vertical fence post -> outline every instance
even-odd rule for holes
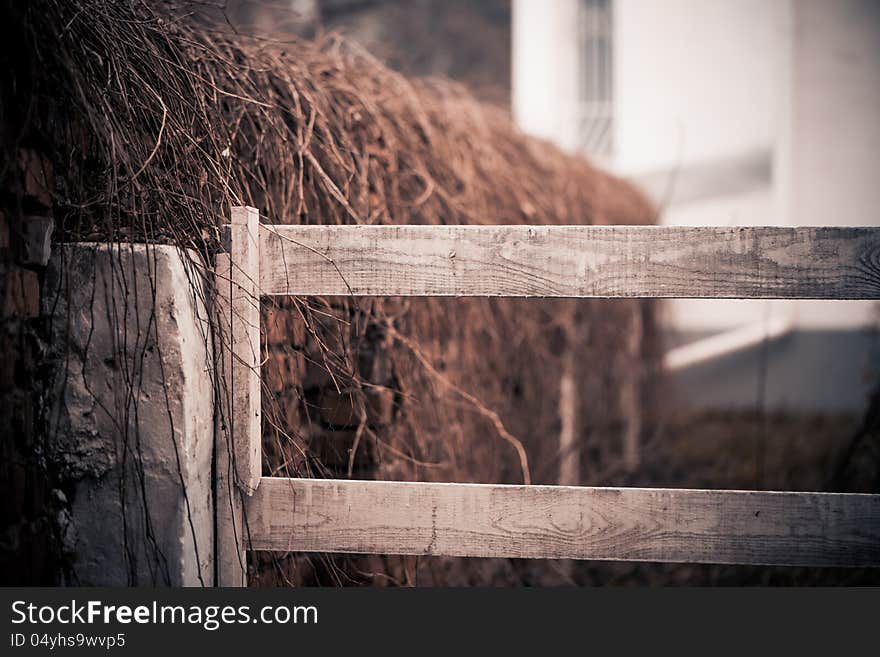
[[[259,296],[259,212],[251,207],[233,207],[229,230],[229,254],[218,254],[216,263],[217,311],[220,333],[220,409],[216,443],[216,548],[217,582],[218,586],[246,586],[247,518],[243,515],[241,494],[251,495],[259,485],[261,469],[260,311]]]
[[[578,401],[578,394],[575,378],[575,357],[569,345],[563,357],[563,373],[560,380],[559,401],[558,407],[560,423],[559,443],[558,450],[560,456],[558,484],[562,486],[578,486],[581,482],[580,464],[581,456],[577,423]],[[559,571],[568,582],[573,582],[574,570],[574,563],[569,560],[559,561]],[[566,341],[571,343],[570,335]]]
[[[580,469],[580,449],[577,432],[577,417],[578,395],[574,375],[575,359],[573,354],[569,349],[564,356],[563,372],[560,382],[559,407],[560,426],[559,443],[559,452],[560,458],[558,484],[565,486],[577,486],[581,484]]]
[[[619,393],[621,414],[623,418],[623,440],[622,451],[625,470],[629,473],[633,473],[639,468],[641,459],[640,448],[640,438],[642,430],[642,402],[641,396],[642,386],[642,342],[644,331],[642,316],[641,302],[636,300],[629,311],[629,324],[622,357],[623,365],[620,369],[622,376]]]

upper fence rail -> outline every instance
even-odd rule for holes
[[[328,225],[317,226],[259,225],[260,291],[263,295],[449,296],[579,297],[880,299],[880,227],[729,227],[603,226],[504,226]]]

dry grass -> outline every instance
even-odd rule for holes
[[[626,224],[654,222],[654,208],[633,188],[548,144],[518,135],[505,111],[478,103],[459,86],[444,80],[409,80],[391,71],[360,50],[332,36],[317,42],[274,43],[247,38],[188,14],[190,7],[136,0],[39,0],[21,5],[3,4],[7,44],[3,107],[15,109],[3,119],[27,143],[48,154],[58,174],[53,205],[62,240],[171,243],[194,249],[193,272],[209,268],[232,204],[258,206],[268,223],[561,224]],[[264,310],[267,327],[277,322],[290,328],[290,339],[273,342],[264,378],[286,373],[286,384],[265,391],[265,470],[274,474],[308,476],[333,474],[310,452],[315,423],[302,380],[326,377],[325,385],[350,395],[354,408],[365,409],[369,389],[391,389],[395,402],[394,423],[380,428],[361,421],[354,447],[377,454],[378,466],[369,476],[404,479],[501,482],[555,482],[559,461],[557,399],[563,357],[576,362],[581,423],[590,473],[615,467],[618,455],[617,433],[623,420],[619,396],[621,380],[634,377],[645,384],[642,395],[647,402],[655,359],[653,305],[637,301],[374,299],[294,299]],[[647,337],[639,353],[628,353],[624,327],[640,321]],[[347,572],[329,567],[337,581]]]

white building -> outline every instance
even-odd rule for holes
[[[878,225],[880,214],[880,2],[866,0],[513,0],[513,111],[523,130],[555,141],[568,150],[585,152],[621,175],[637,180],[665,208],[663,223],[684,225]],[[809,410],[860,411],[880,364],[874,340],[865,329],[878,323],[877,303],[847,301],[756,301],[678,300],[667,304],[667,324],[688,345],[669,356],[687,397],[709,406],[754,405],[761,347],[769,336],[766,388],[767,406]]]

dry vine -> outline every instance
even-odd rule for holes
[[[449,80],[407,80],[332,34],[315,42],[274,43],[249,38],[205,19],[200,5],[140,0],[37,0],[5,10],[7,23],[19,27],[23,53],[16,89],[5,89],[6,100],[22,100],[22,128],[50,156],[59,174],[54,208],[62,239],[174,244],[191,249],[193,273],[210,269],[231,205],[258,206],[266,223],[562,224],[649,223],[655,218],[651,205],[633,188],[548,144],[518,135],[504,109],[482,105]],[[427,480],[517,482],[530,478],[534,483],[553,482],[558,458],[556,406],[563,354],[573,354],[577,368],[585,482],[618,457],[617,430],[623,420],[617,396],[621,381],[654,360],[650,339],[637,358],[620,360],[627,342],[620,329],[634,313],[642,319],[648,339],[654,334],[652,305],[633,301],[373,299],[359,301],[316,299],[292,299],[263,308],[267,336],[264,381],[280,381],[265,387],[264,470],[275,474],[305,476],[333,474],[310,452],[318,420],[304,381],[326,375],[328,386],[349,396],[359,415],[354,450],[372,448],[379,463],[373,477]],[[349,559],[340,567],[319,566],[302,576],[302,563],[278,560],[259,566],[258,580],[309,581],[362,582],[364,569],[377,571],[366,579],[406,581],[406,567],[388,562],[376,568]],[[385,390],[395,397],[394,423],[372,427],[365,421],[369,392]],[[354,453],[339,477],[354,470]],[[487,578],[447,575],[445,581]]]

